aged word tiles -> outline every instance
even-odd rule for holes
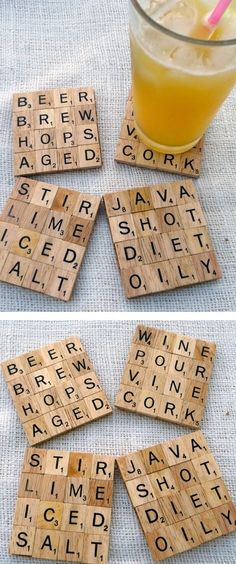
[[[236,508],[224,483],[220,469],[209,448],[203,434],[198,431],[173,440],[162,443],[118,458],[117,462],[132,503],[144,532],[152,557],[156,561],[160,561],[198,546],[206,542],[236,530]]]
[[[109,540],[111,520],[114,468],[114,457],[104,455],[54,450],[46,450],[38,448],[27,448],[20,481],[10,544],[10,554],[29,556],[37,558],[88,564],[106,564],[108,559]]]
[[[192,177],[199,177],[202,156],[203,144],[203,138],[190,150],[181,154],[163,154],[151,149],[140,141],[136,132],[133,111],[133,107],[132,96],[130,96],[127,102],[125,114],[122,124],[116,151],[115,160],[120,163],[164,171],[170,173],[185,175]]]
[[[34,445],[58,435],[76,428],[111,413],[112,410],[91,362],[80,341],[77,337],[69,337],[63,340],[3,362],[1,366],[9,391],[30,444]]]
[[[208,386],[212,371],[215,357],[216,347],[214,343],[150,327],[140,325],[136,328],[127,362],[116,399],[116,406],[126,410],[194,428],[198,428],[203,416],[208,390]]]
[[[217,262],[207,228],[207,223],[200,205],[194,184],[190,179],[185,181],[159,184],[106,194],[104,198],[108,219],[126,296],[130,298],[152,293],[160,292],[189,285],[219,279],[221,275],[220,268]]]
[[[14,176],[48,173],[67,170],[96,168],[102,165],[96,110],[95,95],[93,87],[84,88],[70,88],[40,91],[28,93],[18,93],[13,95],[13,138]]]
[[[15,186],[0,216],[0,280],[6,282],[45,294],[66,301],[70,299],[82,262],[95,221],[100,202],[100,197],[87,194],[43,182],[21,177],[17,181]]]

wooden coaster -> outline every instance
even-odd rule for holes
[[[142,325],[138,325],[134,334],[127,362],[116,399],[115,406],[126,410],[194,428],[198,428],[203,416],[208,391],[208,387],[213,367],[216,350],[216,346],[214,343]]]
[[[0,216],[0,280],[6,282],[43,293],[56,298],[66,301],[70,299],[83,259],[96,218],[101,198],[54,185],[21,177],[17,181],[7,202]]]
[[[132,503],[144,532],[153,560],[159,561],[193,548],[218,537],[236,530],[236,509],[224,483],[220,469],[212,454],[202,433],[198,431],[130,454],[117,459],[118,465]]]
[[[91,362],[80,341],[77,337],[69,337],[63,340],[0,363],[10,393],[30,445],[34,445],[71,430],[104,416],[112,412],[110,405]]]
[[[190,150],[184,153],[176,155],[170,154],[163,154],[153,150],[141,142],[136,132],[133,111],[132,95],[130,95],[127,101],[125,112],[116,149],[115,160],[120,163],[157,170],[164,171],[170,173],[185,175],[192,177],[198,177],[200,173],[200,169],[203,152],[204,137]]]
[[[27,448],[25,454],[23,468],[20,481],[9,550],[11,554],[58,561],[81,562],[89,564],[107,563],[111,520],[114,468],[114,458],[110,456],[77,452],[73,452],[35,448]]]
[[[118,192],[108,193],[104,196],[105,205],[122,280],[127,298],[174,289],[180,287],[221,278],[221,273],[207,229],[207,223],[202,210],[194,184],[191,180],[185,180],[172,183],[157,184],[152,186],[140,187]]]
[[[13,95],[13,138],[14,176],[48,173],[68,170],[97,168],[102,165],[94,90],[91,86],[81,88],[65,88],[25,93],[18,93]]]

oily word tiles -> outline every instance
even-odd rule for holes
[[[203,434],[199,431],[162,443],[130,454],[119,458],[117,462],[132,503],[144,532],[152,557],[156,561],[160,561],[198,546],[206,542],[236,530],[236,509],[224,483],[220,469],[209,448]]]
[[[85,88],[70,88],[40,91],[28,93],[18,93],[13,95],[13,138],[14,176],[48,173],[67,170],[96,168],[102,165],[96,110],[95,95],[93,87]]]
[[[77,337],[69,337],[63,340],[3,362],[1,366],[9,391],[30,444],[34,445],[58,435],[76,428],[111,413],[112,410],[91,362],[80,341]]]
[[[114,470],[114,458],[111,456],[74,452],[28,448],[26,452],[20,481],[10,544],[10,553],[36,558],[68,561],[87,564],[106,564],[108,559],[109,538],[111,521],[112,501]]]
[[[194,428],[198,428],[203,416],[208,390],[208,386],[213,367],[216,348],[215,343],[149,327],[138,325],[134,334],[127,362],[116,399],[115,406],[126,410]]]
[[[218,279],[221,274],[209,235],[206,220],[199,202],[195,187],[190,179],[182,182],[165,183],[106,194],[104,199],[111,232],[125,293],[128,298],[136,297],[141,295],[165,291],[180,287]]]
[[[6,282],[45,294],[66,301],[70,299],[83,259],[96,218],[100,202],[100,197],[87,194],[50,184],[21,177],[17,181],[15,186],[0,216],[0,280]]]
[[[194,177],[199,176],[202,157],[203,143],[203,138],[190,150],[184,153],[175,155],[173,154],[163,154],[153,150],[141,142],[136,132],[133,111],[133,103],[131,94],[127,102],[125,113],[121,128],[118,142],[116,150],[115,160],[120,163],[152,169]]]

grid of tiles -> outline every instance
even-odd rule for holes
[[[126,104],[125,115],[122,124],[116,149],[115,160],[118,162],[135,166],[159,170],[176,174],[186,175],[192,177],[198,177],[200,173],[200,169],[203,152],[203,137],[191,150],[181,154],[176,155],[170,154],[163,154],[152,150],[140,141],[136,132],[133,111],[133,106],[132,95],[131,93]]]
[[[153,559],[159,561],[193,548],[218,537],[236,530],[236,509],[224,483],[220,469],[212,454],[202,433],[198,431],[173,440],[162,443],[118,458],[117,462],[129,495],[142,527]]]
[[[191,428],[198,428],[204,413],[205,404],[217,346],[211,342],[145,326],[138,325],[134,334],[127,362],[115,403],[116,407],[187,426]]]
[[[94,89],[90,87],[82,87],[40,91],[28,93],[18,93],[13,95],[13,138],[14,176],[48,173],[67,170],[95,168],[100,167],[102,163],[101,158]]]
[[[60,560],[88,564],[106,564],[108,558],[109,538],[111,519],[114,466],[114,458],[111,456],[72,452],[31,448],[26,450],[23,468],[20,481],[10,545],[10,553],[44,559]]]
[[[185,180],[172,183],[164,183],[105,194],[104,198],[106,209],[126,297],[130,298],[142,295],[170,290],[175,288],[208,281],[215,280],[221,277],[221,272],[214,253],[207,227],[207,223],[202,210],[194,184],[191,180]]]
[[[56,298],[66,301],[70,299],[96,218],[101,198],[54,185],[26,178],[20,176],[0,216],[0,280],[6,282],[43,293]]]
[[[30,445],[38,444],[62,433],[66,432],[111,413],[112,409],[98,379],[91,362],[78,337],[69,337],[63,340],[3,362],[1,366],[7,385]]]

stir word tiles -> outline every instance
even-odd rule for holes
[[[71,430],[112,412],[111,407],[94,370],[93,366],[78,337],[69,337],[63,340],[0,363],[11,396],[30,445],[34,445]]]
[[[210,450],[203,434],[198,431],[118,458],[117,462],[132,503],[144,532],[153,560],[158,561],[178,554],[198,546],[206,542],[236,530],[236,509],[224,483],[220,469]]]
[[[10,553],[13,554],[51,560],[82,563],[87,564],[106,564],[108,559],[109,538],[111,521],[113,487],[114,473],[114,457],[104,455],[54,450],[46,450],[38,448],[27,448],[21,475],[10,544]]]
[[[198,428],[204,413],[204,409],[208,391],[208,385],[212,373],[216,349],[216,345],[211,342],[150,327],[138,325],[134,334],[127,362],[117,395],[115,405],[122,409],[194,428]]]
[[[90,87],[83,88],[65,88],[25,93],[18,93],[13,95],[13,140],[14,176],[49,173],[68,170],[96,168],[102,166],[99,138],[94,88]]]
[[[131,298],[147,294],[159,292],[221,278],[221,273],[208,232],[207,223],[202,210],[194,184],[191,180],[186,180],[141,187],[105,194],[104,199],[111,232],[126,297]]]
[[[96,218],[100,202],[100,196],[85,194],[66,188],[61,188],[55,185],[22,177],[17,179],[16,184],[0,216],[0,280],[6,282],[66,301],[70,299],[83,259]]]
[[[184,153],[175,155],[173,154],[163,154],[153,150],[141,142],[136,132],[133,111],[133,106],[132,95],[130,95],[126,105],[125,115],[121,127],[118,143],[116,149],[115,160],[120,163],[141,167],[145,167],[150,169],[154,169],[171,173],[184,175],[192,177],[198,177],[200,173],[200,169],[203,152],[203,138],[190,150]]]

